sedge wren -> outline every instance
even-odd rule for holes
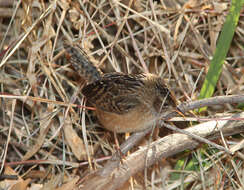
[[[82,93],[86,98],[96,109],[97,118],[104,127],[109,130],[118,133],[141,131],[152,126],[160,118],[161,114],[167,110],[170,104],[174,104],[169,90],[162,78],[153,74],[146,73],[134,75],[135,74],[127,74],[116,72],[104,74],[96,67],[91,63],[85,53],[77,46],[73,47],[69,46],[65,48],[68,54],[68,58],[70,63],[87,82],[86,86],[83,86]]]

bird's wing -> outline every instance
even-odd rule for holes
[[[84,87],[82,90],[83,95],[87,98],[88,101],[100,109],[105,110],[103,111],[111,112],[119,114],[124,114],[138,105],[141,104],[140,99],[140,92],[144,85],[142,78],[144,76],[138,75],[137,77],[121,73],[110,73],[104,75],[101,79],[94,82]]]

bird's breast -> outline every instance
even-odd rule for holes
[[[101,124],[107,129],[114,132],[119,133],[132,132],[136,132],[144,130],[150,127],[154,124],[158,117],[154,112],[152,109],[149,109],[145,107],[141,106],[134,109],[127,113],[123,114],[118,114],[110,112],[107,112],[100,109],[96,109],[97,115],[98,118]]]

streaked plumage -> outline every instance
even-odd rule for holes
[[[163,79],[153,74],[141,74],[135,75],[116,72],[107,74],[103,74],[76,48],[70,46],[67,51],[70,57],[70,61],[72,65],[79,73],[83,77],[87,80],[88,84],[82,89],[82,93],[92,105],[96,107],[97,116],[102,125],[109,130],[114,131],[119,133],[124,132],[134,132],[143,130],[153,125],[155,121],[159,119],[161,113],[167,109],[167,103],[173,103],[170,93]]]

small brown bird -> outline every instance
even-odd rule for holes
[[[162,113],[168,110],[169,104],[173,104],[173,100],[171,96],[170,92],[163,79],[153,74],[141,74],[135,75],[116,72],[112,73],[104,74],[91,63],[84,52],[78,47],[69,47],[71,46],[65,48],[68,54],[69,61],[79,74],[87,80],[87,85],[82,89],[82,93],[87,99],[96,109],[96,113],[99,121],[105,128],[116,133],[133,132],[141,131],[150,127],[160,118]]]

